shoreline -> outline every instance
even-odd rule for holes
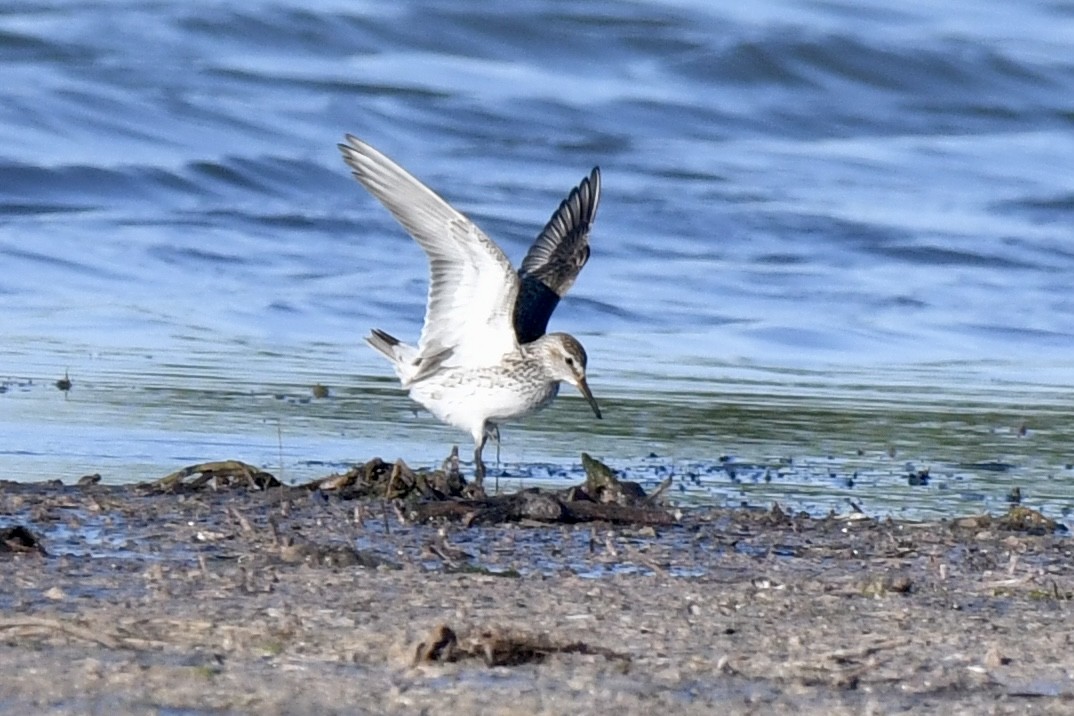
[[[392,501],[343,499],[325,494],[227,488],[170,494],[129,487],[32,485],[0,482],[0,526],[19,524],[44,537],[49,557],[34,551],[0,553],[0,666],[9,677],[0,686],[0,705],[15,712],[80,713],[105,707],[117,714],[175,709],[190,713],[378,712],[543,713],[759,712],[852,713],[942,709],[951,713],[1064,713],[1074,698],[1074,660],[1066,629],[1074,590],[1074,542],[1057,532],[1028,524],[1020,531],[991,517],[912,524],[847,515],[818,519],[771,510],[690,509],[673,526],[539,525],[532,521],[465,527],[453,520],[411,525]],[[456,646],[435,648],[445,626],[456,636]]]

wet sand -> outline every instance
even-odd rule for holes
[[[1074,573],[1071,539],[1040,525],[971,518],[931,524],[899,523],[852,514],[816,519],[771,511],[688,509],[674,526],[546,525],[528,522],[468,528],[456,522],[411,524],[397,502],[353,500],[288,488],[160,494],[130,487],[0,484],[0,528],[21,525],[43,538],[43,550],[0,551],[0,711],[15,713],[464,713],[531,714],[769,713],[844,714],[942,711],[949,714],[1068,713],[1074,708],[1074,656],[1069,625]]]

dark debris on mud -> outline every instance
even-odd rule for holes
[[[670,525],[676,523],[676,516],[662,507],[662,500],[671,482],[670,477],[649,496],[638,483],[620,479],[612,469],[583,452],[581,460],[587,477],[583,484],[561,490],[527,489],[514,493],[488,495],[480,484],[467,482],[460,472],[457,448],[439,470],[412,470],[401,458],[390,464],[376,457],[341,474],[335,474],[298,486],[286,488],[273,475],[239,461],[232,460],[203,463],[186,467],[154,482],[141,485],[140,489],[162,493],[184,493],[235,488],[318,492],[345,500],[364,500],[377,499],[394,501],[397,510],[413,523],[441,520],[453,520],[468,525],[487,525],[530,520],[546,523],[604,522],[633,525]]]
[[[487,666],[517,666],[530,663],[541,663],[550,656],[557,654],[572,654],[597,655],[607,659],[629,663],[630,659],[628,655],[580,641],[564,642],[558,641],[545,634],[533,634],[522,631],[499,628],[478,630],[460,639],[455,630],[443,623],[433,629],[428,636],[415,647],[413,665],[436,662],[455,662],[467,659],[478,659]]]
[[[47,556],[39,537],[28,528],[22,525],[15,525],[10,527],[0,528],[0,554],[7,553],[31,553]]]

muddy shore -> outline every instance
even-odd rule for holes
[[[239,486],[172,492],[129,486],[30,484],[0,482],[0,528],[6,528],[0,566],[0,711],[14,713],[480,713],[513,714],[786,713],[1069,713],[1074,707],[1074,664],[1070,612],[1074,589],[1074,543],[1053,524],[972,516],[940,523],[900,523],[853,513],[812,518],[779,510],[669,509],[676,523],[658,526],[585,522],[550,524],[524,518],[487,526],[442,518],[416,521],[405,503],[291,488],[249,489]]]

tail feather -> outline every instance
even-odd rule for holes
[[[428,376],[437,370],[440,366],[452,353],[451,349],[441,350],[430,356],[422,356],[416,347],[403,343],[389,334],[379,329],[373,329],[366,340],[369,345],[388,359],[392,364],[394,370],[404,387],[408,387],[414,382]]]
[[[415,370],[414,362],[417,358],[417,349],[402,342],[384,331],[377,329],[373,329],[365,341],[374,349],[388,359],[401,382],[406,385],[411,377]]]
[[[379,329],[373,329],[366,340],[369,345],[394,363],[401,359],[397,352],[398,348],[403,345],[399,340],[387,333]]]

